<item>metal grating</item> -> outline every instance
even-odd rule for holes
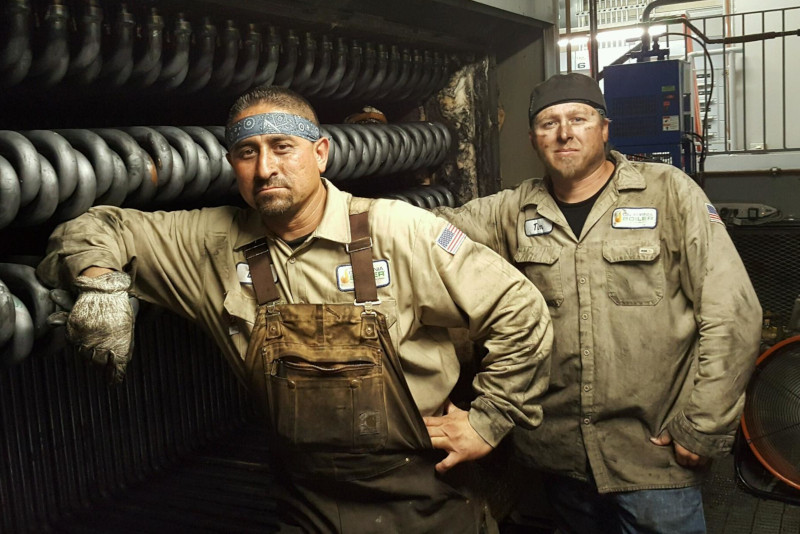
[[[746,268],[757,294],[765,315],[772,314],[772,324],[777,325],[785,325],[789,322],[795,300],[800,293],[800,223],[786,224],[788,223],[753,227],[729,226],[729,232]]]
[[[669,152],[651,152],[649,153],[638,153],[624,154],[629,161],[654,162],[668,164],[672,165],[672,154]],[[624,151],[624,146],[618,150]]]
[[[47,531],[63,517],[134,486],[166,467],[176,463],[200,447],[242,425],[250,412],[247,397],[213,344],[199,328],[175,316],[151,307],[139,314],[135,341],[136,350],[124,383],[114,387],[107,386],[100,373],[69,348],[53,353],[41,348],[18,365],[0,370],[0,532]]]
[[[645,95],[641,96],[608,98],[608,104],[609,108],[608,115],[612,120],[611,127],[613,137],[620,138],[635,138],[641,136],[655,136],[661,134],[663,130],[662,115],[662,107],[663,99],[660,95],[656,96]]]

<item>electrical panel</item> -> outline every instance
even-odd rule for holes
[[[695,169],[694,141],[691,137],[695,131],[691,83],[690,63],[680,60],[660,60],[646,62],[609,66],[604,69],[604,92],[610,120],[610,141],[614,148],[634,159],[653,160],[671,164],[692,175]]]

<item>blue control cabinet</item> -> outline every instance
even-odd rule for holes
[[[686,61],[666,59],[655,61],[609,66],[604,69],[604,92],[610,120],[610,142],[614,148],[634,159],[656,160],[677,166],[689,174],[693,174],[695,170],[694,142],[690,135],[694,130],[694,111],[691,98],[692,92],[691,65]]]

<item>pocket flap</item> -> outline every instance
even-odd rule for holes
[[[603,255],[606,260],[612,263],[634,261],[652,261],[658,257],[660,253],[660,243],[656,242],[629,242],[607,241],[603,243]]]
[[[381,313],[385,316],[386,323],[388,328],[390,328],[396,323],[398,314],[396,300],[389,298],[381,298],[381,304],[374,309]]]
[[[559,245],[553,245],[551,246],[528,246],[519,248],[514,257],[515,262],[520,263],[535,263],[552,265],[558,260],[562,247]]]
[[[223,305],[226,312],[230,315],[238,318],[252,325],[255,322],[257,303],[255,298],[246,294],[242,288],[237,288],[237,290],[227,292],[225,296]]]

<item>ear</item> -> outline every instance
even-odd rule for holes
[[[603,122],[602,129],[603,143],[607,143],[609,139],[609,128],[610,120],[607,118],[603,118],[602,120]]]
[[[323,135],[320,139],[315,142],[313,148],[318,167],[320,174],[323,174],[327,166],[329,151],[329,139]]]
[[[231,157],[230,153],[228,152],[226,152],[225,156],[230,165],[232,166]]]

